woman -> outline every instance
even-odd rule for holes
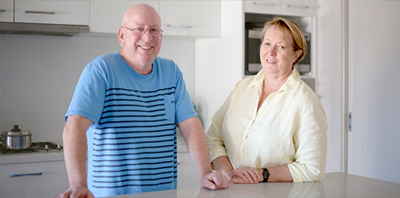
[[[319,100],[312,90],[302,81],[294,65],[303,59],[307,49],[301,28],[295,22],[282,18],[275,18],[264,26],[260,55],[261,63],[263,68],[257,75],[238,82],[234,89],[222,106],[213,116],[212,123],[207,133],[209,150],[212,164],[215,169],[222,172],[234,183],[283,182],[291,182],[316,181],[322,179],[325,171],[327,146],[327,126],[325,112]]]

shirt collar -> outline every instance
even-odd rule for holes
[[[286,92],[292,96],[294,97],[299,88],[301,84],[301,80],[300,75],[296,69],[294,67],[291,74],[284,85],[278,90],[278,92],[282,91]],[[262,87],[265,76],[265,72],[262,68],[262,70],[260,70],[250,83],[249,86],[257,89],[261,89]]]

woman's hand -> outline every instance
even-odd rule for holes
[[[241,167],[235,169],[228,174],[228,177],[231,182],[235,184],[252,183],[258,183],[260,178],[262,178],[262,176],[258,170],[254,168],[250,167]]]

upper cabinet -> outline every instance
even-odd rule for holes
[[[14,6],[13,0],[0,0],[0,21],[3,22],[13,22],[13,18]]]
[[[250,13],[274,14],[278,15],[299,16],[307,16],[311,17],[315,16],[316,6],[316,0],[244,0],[244,11]]]
[[[108,33],[117,34],[118,30],[122,23],[123,15],[128,8],[135,5],[140,4],[146,3],[154,8],[158,11],[159,4],[158,0],[129,1],[125,0],[90,0],[90,31],[96,33]]]
[[[198,0],[176,1],[170,1],[160,0],[160,8],[159,12],[161,17],[162,23],[162,28],[164,31],[164,35],[179,36],[188,36],[211,37],[218,37],[220,34],[220,0]]]
[[[281,14],[281,0],[244,0],[244,11],[250,13],[254,13],[273,14]]]
[[[122,17],[125,11],[131,6],[143,3],[148,4],[156,9],[160,14],[162,23],[160,28],[164,31],[163,35],[170,36],[182,36],[205,37],[218,37],[220,33],[220,0],[177,0],[173,1],[161,0],[131,1],[123,0],[91,0],[90,9],[90,31],[96,33],[109,33],[116,34],[122,22]]]
[[[69,1],[63,0],[54,0],[50,1],[46,0],[34,0],[36,1],[28,0],[17,0],[11,1],[6,0],[4,2],[8,7],[5,13],[9,14],[8,10],[10,1],[14,5],[14,17],[13,21],[9,21],[7,22],[30,23],[62,24],[89,25],[89,0],[73,0]],[[3,0],[2,3],[3,6]]]

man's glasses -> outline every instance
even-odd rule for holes
[[[162,35],[163,31],[163,30],[156,28],[151,28],[147,30],[142,27],[134,28],[133,29],[122,26],[124,28],[131,31],[134,35],[138,36],[142,36],[147,32],[145,31],[150,31],[150,34],[154,37],[158,37]]]

